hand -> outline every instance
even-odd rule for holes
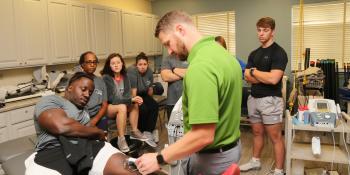
[[[139,105],[141,105],[143,102],[143,100],[140,96],[136,96],[132,98],[132,102],[134,102]]]
[[[107,139],[107,135],[108,133],[107,132],[100,129],[99,130],[98,139],[102,141],[106,141]]]
[[[149,174],[158,170],[160,170],[160,167],[158,163],[156,158],[157,154],[158,153],[146,153],[148,154],[144,154],[135,161],[137,162],[135,162],[138,169],[141,174]]]

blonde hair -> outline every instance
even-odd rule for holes
[[[181,22],[189,24],[194,26],[194,24],[190,16],[186,13],[182,11],[174,10],[176,11],[171,11],[167,13],[158,21],[155,31],[155,37],[159,38],[159,34],[161,31],[165,31],[171,29],[172,26],[177,22]]]

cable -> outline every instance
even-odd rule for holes
[[[177,175],[180,175],[180,170],[182,166],[182,160],[180,159],[178,163],[179,163],[178,166],[179,164],[178,168],[178,172]]]
[[[268,168],[267,173],[266,171],[264,175],[267,175],[271,173],[272,172],[273,172],[272,168],[274,163],[276,162],[274,161],[272,161],[272,162],[269,169]]]
[[[343,124],[342,120],[338,120],[340,121],[342,126],[344,127],[342,127],[343,129],[343,133],[342,131],[343,135],[342,133],[343,138],[342,136],[343,140],[345,149],[347,153],[348,159],[348,173],[350,173],[350,155],[348,150],[346,141],[345,140],[345,126],[343,126],[347,124],[345,123]]]
[[[335,143],[334,134],[334,130],[333,129],[331,130],[333,142],[333,150],[332,157],[331,170],[333,170],[334,159],[335,151]]]

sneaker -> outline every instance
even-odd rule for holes
[[[282,172],[278,171],[279,172],[273,171],[273,173],[271,174],[276,175],[284,175],[283,170]]]
[[[153,134],[151,132],[145,131],[144,130],[143,135],[147,138],[149,139],[147,140],[153,140]]]
[[[146,143],[150,146],[154,148],[156,148],[158,146],[157,143],[152,140],[148,139],[150,140],[146,140],[145,143]]]
[[[129,152],[130,150],[124,136],[120,136],[119,138],[118,136],[118,142],[117,142],[119,150],[124,153]]]
[[[244,164],[239,166],[241,172],[243,172],[251,170],[259,170],[261,169],[261,165],[260,161],[255,161],[251,159],[248,163]]]
[[[134,131],[131,131],[130,135],[130,139],[136,139],[141,141],[145,141],[149,139],[150,138],[148,138],[138,130]]]
[[[151,132],[145,131],[143,133],[144,137],[145,136],[149,139],[145,141],[147,144],[154,148],[158,146],[156,142],[154,141],[153,134]]]
[[[155,129],[155,131],[154,129],[152,133],[154,141],[154,142],[158,143],[159,141],[159,133],[157,129]]]

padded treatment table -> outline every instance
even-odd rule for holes
[[[18,155],[27,151],[31,151],[33,152],[35,146],[36,140],[36,135],[29,135],[31,136],[27,136],[19,138],[1,143],[0,144],[0,162],[1,164],[12,158],[17,156]]]
[[[24,162],[33,152],[33,150],[29,150],[27,151],[16,155],[16,156],[9,159],[1,165],[6,175],[24,175],[25,173],[25,167]]]

